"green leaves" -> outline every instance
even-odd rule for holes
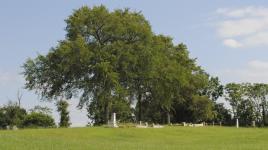
[[[208,120],[213,118],[212,106],[212,101],[205,96],[194,96],[190,108],[193,112],[193,118],[194,122],[201,122],[205,120]]]
[[[55,127],[55,123],[53,118],[50,115],[38,112],[31,112],[31,113],[26,115],[24,120],[23,121],[23,127],[26,128],[51,128]]]
[[[252,121],[256,121],[257,125],[264,125],[266,124],[266,120],[267,114],[266,116],[267,108],[267,102],[268,88],[267,84],[259,83],[253,83],[255,84],[248,83],[244,83],[240,84],[236,83],[230,83],[225,86],[225,94],[226,100],[230,102],[230,104],[232,107],[234,116],[240,118],[241,123],[245,125],[250,125]]]
[[[155,35],[152,31],[149,23],[140,12],[133,12],[128,9],[109,11],[105,6],[98,6],[91,8],[85,6],[77,10],[66,19],[66,39],[59,42],[57,46],[51,49],[47,55],[39,55],[34,59],[30,59],[23,65],[24,71],[23,73],[26,80],[26,88],[30,90],[34,90],[41,95],[44,100],[56,100],[60,98],[64,98],[69,99],[75,96],[80,97],[79,108],[86,107],[89,113],[88,115],[96,125],[107,122],[112,111],[126,111],[122,114],[118,113],[118,117],[130,119],[126,114],[131,115],[132,113],[131,104],[138,107],[140,117],[145,104],[155,106],[165,113],[175,113],[175,105],[186,100],[192,99],[193,95],[197,95],[204,88],[207,83],[207,77],[203,70],[195,64],[195,59],[189,58],[189,53],[185,44],[174,45],[171,38],[163,35]],[[158,109],[154,109],[149,113],[155,113]]]
[[[67,101],[61,100],[56,103],[57,109],[57,110],[60,114],[60,121],[59,126],[62,127],[69,127],[71,123],[70,124],[70,119],[68,110],[67,110],[69,105]]]

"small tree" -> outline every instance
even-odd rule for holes
[[[5,128],[7,126],[13,127],[14,126],[21,127],[22,125],[22,123],[27,113],[25,109],[19,107],[19,105],[10,101],[8,104],[1,108],[0,109],[0,127]]]
[[[55,127],[55,122],[53,118],[49,115],[44,113],[38,112],[32,112],[26,116],[23,122],[23,127],[30,128],[50,128]]]
[[[57,110],[60,114],[60,121],[59,126],[62,127],[68,127],[72,124],[70,122],[69,111],[67,109],[69,105],[67,101],[61,100],[59,101],[58,101],[56,105],[57,105]]]
[[[195,123],[204,121],[209,120],[213,118],[212,105],[212,103],[208,97],[204,96],[194,96],[192,100],[192,104],[191,104],[190,108],[192,112],[193,121],[195,122]]]
[[[234,116],[234,118],[238,118],[240,117],[239,114],[240,114],[238,109],[239,109],[240,106],[242,101],[243,101],[244,90],[241,84],[232,83],[228,83],[225,87],[225,98],[230,104],[232,108],[232,112]]]
[[[225,108],[223,103],[216,103],[214,107],[214,109],[215,109],[217,113],[216,114],[216,118],[215,116],[216,120],[214,120],[225,125],[229,125],[232,124],[231,113],[227,108]]]

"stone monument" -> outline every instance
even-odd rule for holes
[[[116,113],[112,113],[111,120],[111,122],[110,120],[108,126],[114,128],[118,128],[118,126],[116,120]]]
[[[236,122],[236,128],[239,128],[239,121],[237,117]]]
[[[252,121],[252,127],[255,127],[256,125],[255,121]]]

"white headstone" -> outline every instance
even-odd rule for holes
[[[252,126],[255,127],[256,126],[255,121],[252,121]]]
[[[12,129],[13,130],[18,130],[17,126],[13,126]]]
[[[116,120],[116,113],[112,113],[112,115],[111,120],[112,118],[111,126],[115,128],[119,127],[118,126]]]
[[[239,121],[237,117],[236,122],[236,128],[239,128]]]

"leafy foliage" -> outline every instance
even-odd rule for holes
[[[26,116],[23,122],[23,127],[28,128],[40,128],[40,127],[44,128],[48,128],[55,127],[55,123],[53,118],[49,115],[38,112],[32,112]]]
[[[189,120],[202,121],[210,119],[212,107],[208,97],[215,101],[221,94],[221,86],[219,85],[218,78],[209,78],[207,74],[201,67],[197,65],[195,59],[190,58],[186,45],[182,44],[174,45],[171,38],[167,36],[154,34],[149,23],[140,12],[131,11],[128,9],[109,11],[105,6],[97,6],[90,8],[85,6],[77,10],[66,19],[66,38],[59,42],[57,46],[51,49],[47,55],[39,55],[33,59],[28,59],[24,65],[24,74],[26,81],[26,88],[30,90],[34,90],[41,95],[42,99],[51,101],[60,98],[70,99],[75,96],[80,96],[79,108],[87,107],[88,113],[88,117],[92,120],[94,124],[102,124],[107,123],[112,112],[116,112],[121,121],[132,121],[135,113],[135,121],[167,122],[166,123],[176,122],[182,119],[178,113],[182,113],[181,108],[187,113],[182,115],[190,114]],[[192,104],[199,105],[203,107],[191,107]],[[208,95],[205,99],[204,95]]]
[[[57,105],[57,110],[60,114],[60,121],[59,126],[62,127],[69,127],[71,123],[70,122],[69,111],[67,110],[69,105],[67,101],[61,100],[59,101],[58,101],[56,105]]]
[[[20,127],[24,126],[22,124],[25,117],[27,113],[25,109],[19,107],[17,103],[9,102],[8,104],[1,108],[0,109],[0,128],[6,128],[8,126],[12,127],[15,126]]]

